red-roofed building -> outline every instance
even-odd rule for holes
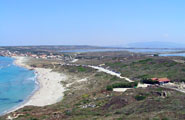
[[[157,78],[150,78],[154,81],[157,81],[159,79]]]
[[[150,78],[154,81],[158,81],[159,84],[164,84],[169,82],[171,81],[167,78]]]

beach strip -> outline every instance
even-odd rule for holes
[[[57,73],[59,72],[54,72],[50,69],[40,68],[33,68],[25,64],[25,63],[28,59],[25,57],[21,57],[15,56],[17,57],[12,57],[15,58],[15,62],[14,63],[19,66],[24,67],[28,69],[31,69],[35,71],[37,75],[37,80],[39,88],[21,105],[15,108],[8,112],[9,113],[24,107],[25,106],[44,106],[53,104],[58,102],[62,99],[64,94],[65,88],[62,86],[61,81],[65,81],[67,78],[67,76],[63,74]]]

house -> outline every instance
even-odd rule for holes
[[[161,85],[169,82],[171,81],[167,78],[150,78],[154,81],[159,81],[157,82]]]
[[[40,55],[40,58],[45,59],[47,58],[47,55],[43,54],[44,55]]]

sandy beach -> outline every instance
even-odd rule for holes
[[[26,60],[28,60],[27,58],[23,57],[13,57],[15,58],[15,62],[14,62],[16,65],[24,67],[28,69],[34,69],[37,75],[37,81],[39,85],[39,88],[34,92],[32,96],[31,95],[27,101],[22,105],[13,110],[14,111],[25,106],[43,106],[50,105],[56,103],[61,100],[64,94],[65,88],[62,86],[61,81],[65,81],[67,77],[66,76],[66,75],[55,72],[54,73],[51,69],[39,68],[33,68],[25,64]]]

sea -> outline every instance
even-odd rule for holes
[[[0,115],[4,114],[9,111],[19,106],[25,102],[36,89],[38,87],[36,83],[36,75],[34,72],[34,71],[26,69],[27,68],[20,67],[14,64],[14,59],[9,57],[1,57],[0,55]]]

